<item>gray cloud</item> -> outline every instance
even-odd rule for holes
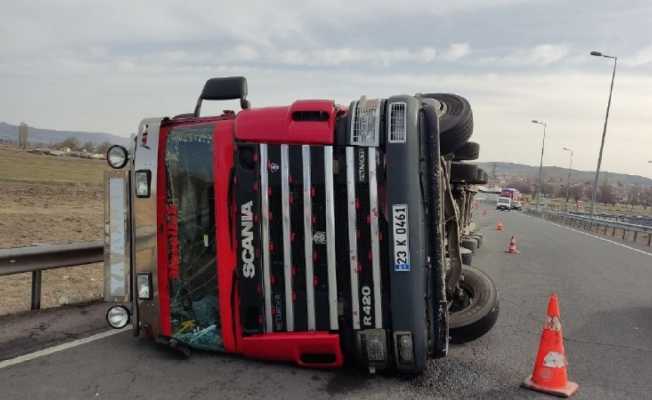
[[[625,59],[624,64],[628,66],[635,66],[633,67],[642,66],[648,66],[652,64],[652,45],[648,46],[639,50],[629,59]]]
[[[51,128],[101,130],[129,134],[142,117],[188,112],[205,79],[213,76],[243,74],[250,79],[250,97],[256,106],[291,102],[297,98],[333,98],[345,104],[363,94],[380,96],[421,91],[454,91],[470,97],[478,122],[475,136],[482,146],[483,159],[535,163],[540,139],[530,119],[546,119],[550,124],[550,148],[545,163],[562,165],[566,161],[560,146],[575,146],[578,166],[589,170],[594,167],[609,81],[610,63],[587,55],[593,49],[616,53],[622,61],[616,83],[605,168],[651,176],[646,160],[652,158],[649,115],[652,63],[652,4],[648,1],[585,1],[467,0],[445,3],[422,0],[410,2],[285,1],[238,4],[202,0],[190,3],[164,0],[145,2],[30,1],[5,3],[0,21],[0,84],[0,119]]]

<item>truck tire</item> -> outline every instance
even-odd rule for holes
[[[452,162],[450,169],[450,181],[453,183],[461,183],[472,184],[477,181],[478,175],[478,167],[475,165],[466,163],[458,162]]]
[[[465,265],[472,265],[472,260],[473,256],[471,250],[465,248],[461,248],[460,250],[462,263]]]
[[[475,184],[480,184],[482,185],[487,183],[488,181],[488,175],[483,169],[479,168],[477,169],[478,173],[476,179]]]
[[[455,94],[437,93],[419,94],[420,97],[435,99],[438,102],[437,113],[439,117],[440,135],[440,154],[447,154],[453,153],[457,150],[471,137],[473,130],[473,119],[471,107],[469,103],[465,98]]]
[[[496,322],[499,314],[499,302],[497,289],[493,281],[484,271],[468,266],[463,266],[463,278],[460,282],[460,287],[463,292],[463,297],[454,300],[450,312],[450,327],[451,343],[460,344],[474,340],[489,332]]]
[[[450,181],[453,183],[460,183],[478,185],[486,184],[488,181],[488,174],[483,170],[475,165],[461,162],[452,162],[450,170]]]
[[[477,234],[473,234],[475,235],[470,236],[475,239],[477,243],[477,247],[480,248],[482,247],[483,239],[482,235]]]
[[[478,143],[469,141],[463,144],[460,148],[455,151],[454,156],[454,161],[475,160],[479,158],[480,150],[480,146]]]
[[[471,251],[471,252],[475,252],[477,250],[478,246],[477,241],[471,238],[466,238],[461,241],[461,247],[465,248]]]

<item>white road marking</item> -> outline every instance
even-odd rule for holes
[[[65,343],[16,357],[8,360],[0,361],[0,369],[8,367],[22,363],[45,356],[72,348],[88,343],[109,337],[127,331],[132,327],[131,325],[119,330],[113,329],[84,338]]]
[[[562,228],[578,233],[616,245],[636,252],[642,254],[649,256],[652,256],[652,253],[639,249],[632,247],[622,243],[618,242],[599,236],[582,231],[563,225],[548,220],[544,220],[547,222],[558,227]],[[530,217],[540,219],[540,218],[532,216]]]

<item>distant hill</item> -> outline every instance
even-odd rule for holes
[[[95,144],[99,144],[105,142],[109,142],[113,144],[118,144],[127,145],[129,139],[125,137],[103,132],[95,132],[73,131],[57,130],[37,128],[29,126],[28,142],[32,144],[43,144],[48,145],[60,142],[70,137],[76,138],[80,143],[91,142]],[[0,141],[18,141],[18,126],[3,122],[0,122]]]
[[[478,162],[477,164],[483,169],[492,177],[495,164],[495,175],[501,177],[523,177],[527,178],[538,179],[539,167],[515,163],[501,162]],[[636,175],[632,175],[605,171],[601,171],[600,180],[607,179],[610,184],[616,184],[619,182],[625,185],[631,185],[652,186],[652,179]],[[543,166],[544,181],[549,182],[566,182],[568,170],[565,168],[554,166]],[[595,171],[583,171],[572,169],[571,183],[576,183],[593,182]]]

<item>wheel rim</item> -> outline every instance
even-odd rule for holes
[[[459,284],[460,288],[458,292],[453,300],[451,305],[450,312],[458,312],[471,307],[477,302],[477,298],[473,289],[470,285],[466,285],[464,281],[460,281]]]

